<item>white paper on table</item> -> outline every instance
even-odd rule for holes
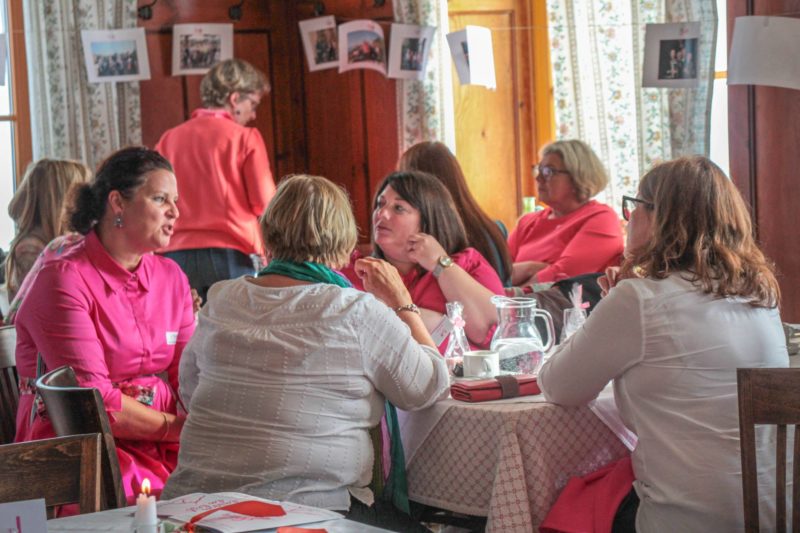
[[[337,67],[339,63],[339,51],[336,22],[333,15],[303,20],[298,23],[310,72],[314,71]]]
[[[363,19],[365,20],[356,20],[339,25],[339,73],[357,69],[371,69],[386,75],[386,46],[382,27],[376,21]]]
[[[624,424],[621,418],[616,404],[612,387],[606,387],[598,396],[594,401],[588,405],[591,410],[620,440],[631,452],[636,446],[638,439],[637,435],[628,429]]]
[[[423,26],[393,23],[391,27],[391,33],[388,75],[391,78],[420,80],[424,79],[433,38],[436,28],[431,26]]]
[[[698,74],[697,61],[700,48],[711,45],[700,40],[700,22],[680,22],[676,23],[647,24],[646,29],[644,59],[642,78],[642,87],[682,88],[696,87],[698,83]]]
[[[233,58],[233,24],[175,24],[173,28],[172,59],[172,76],[191,74],[205,74],[212,66],[221,61]]]
[[[94,30],[82,30],[81,35],[88,78],[89,83],[116,82],[124,82],[150,79],[150,69],[144,28],[132,29]]]
[[[158,516],[181,522],[187,522],[200,513],[242,501],[259,501],[282,506],[286,514],[279,517],[252,517],[225,511],[219,511],[211,514],[199,521],[198,525],[225,533],[238,533],[338,519],[344,518],[340,514],[327,510],[295,503],[274,501],[233,492],[211,494],[195,493],[158,503]]]
[[[0,32],[0,86],[5,86],[5,75],[7,60],[6,38],[7,38],[6,34]]]
[[[761,85],[800,89],[800,19],[785,17],[748,16],[750,17],[736,17],[728,66],[728,85],[742,84]]]
[[[496,89],[496,81],[491,29],[483,27],[467,25],[465,29],[447,34],[447,40],[461,85],[469,84],[485,86],[490,89]]]
[[[45,503],[45,499],[34,499],[0,504],[0,531],[6,532],[17,531],[24,533],[29,532],[47,531],[47,521]]]

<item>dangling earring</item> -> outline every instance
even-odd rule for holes
[[[239,115],[241,115],[241,111],[237,110],[233,113],[238,116]]]
[[[123,226],[123,221],[122,216],[121,214],[117,214],[114,219],[114,226],[117,228],[122,228]]]

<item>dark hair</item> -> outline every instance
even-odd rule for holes
[[[414,145],[401,156],[398,166],[400,171],[421,171],[431,174],[444,184],[445,188],[451,193],[455,205],[462,219],[469,244],[488,260],[498,274],[504,272],[509,276],[512,270],[512,261],[506,240],[497,223],[492,220],[481,208],[470,192],[462,170],[456,158],[445,144],[438,142],[422,142]]]
[[[373,202],[373,212],[378,206],[378,198],[385,188],[389,186],[404,200],[420,212],[420,231],[434,237],[441,245],[448,254],[453,254],[469,247],[463,223],[456,209],[451,195],[440,181],[432,175],[417,171],[407,171],[405,172],[395,172],[387,176],[378,187]],[[375,245],[373,233],[373,247],[375,256],[385,260],[384,254],[379,246]]]
[[[738,190],[719,167],[706,157],[691,156],[660,164],[648,172],[642,179],[639,186],[639,197],[653,204],[652,237],[647,244],[628,251],[629,255],[623,264],[623,273],[662,279],[675,272],[687,273],[704,292],[722,297],[738,296],[747,299],[751,305],[759,307],[776,307],[780,299],[780,292],[771,264],[760,250],[753,237],[750,216]]]
[[[69,218],[70,229],[85,235],[100,221],[105,213],[109,193],[117,190],[126,199],[132,198],[136,190],[145,183],[145,174],[160,169],[174,172],[171,163],[157,152],[141,146],[122,148],[110,156],[99,165],[95,177],[90,183],[82,185],[77,189],[74,207]]]

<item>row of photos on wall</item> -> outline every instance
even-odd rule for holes
[[[337,68],[340,73],[356,69],[373,69],[390,78],[420,80],[424,77],[436,27],[392,23],[388,50],[382,27],[373,20],[356,20],[337,25],[334,16],[324,16],[298,22],[309,71]],[[796,53],[800,31],[800,20],[787,17],[752,16],[736,18],[728,68],[728,83],[763,85],[800,89],[800,54]],[[692,88],[698,84],[697,58],[700,48],[709,45],[700,40],[700,22],[646,24],[642,87]],[[120,82],[151,79],[144,28],[131,29],[85,30],[81,33],[88,78],[91,83]],[[233,57],[233,24],[181,24],[173,26],[172,76],[203,74],[217,62]],[[460,83],[496,88],[491,29],[485,27],[468,26],[446,36]],[[0,34],[0,85],[5,85],[8,52],[6,34]]]

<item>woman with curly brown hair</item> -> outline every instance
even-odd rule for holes
[[[627,254],[617,282],[611,279],[608,294],[580,330],[550,358],[539,374],[541,388],[550,402],[576,406],[589,402],[612,380],[622,420],[638,437],[638,444],[632,454],[633,488],[621,502],[614,531],[651,531],[734,531],[743,529],[743,514],[736,511],[742,502],[736,369],[743,367],[787,367],[788,358],[778,310],[779,290],[771,266],[753,239],[749,213],[737,189],[715,164],[703,156],[681,158],[657,166],[642,178],[637,198],[623,198],[623,217],[629,220]],[[758,435],[759,491],[763,529],[774,530],[774,524],[764,522],[774,518],[774,454],[769,443],[775,439],[770,427],[760,427]]]

